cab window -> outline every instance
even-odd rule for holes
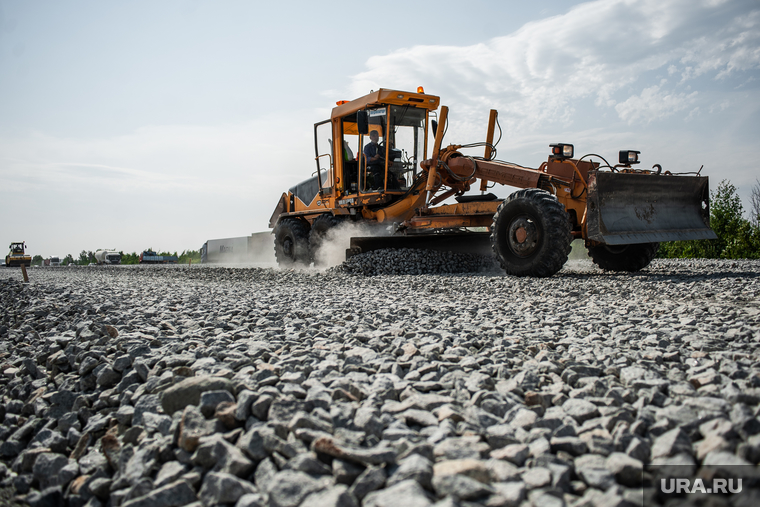
[[[390,106],[389,135],[389,150],[388,191],[405,191],[410,188],[419,173],[419,163],[424,159],[425,139],[426,111],[410,106]]]
[[[362,149],[359,155],[359,165],[360,171],[359,180],[359,186],[362,192],[377,192],[385,189],[386,165],[386,150],[387,116],[387,107],[368,108],[369,134],[360,136],[360,143]]]

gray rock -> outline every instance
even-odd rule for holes
[[[189,504],[197,500],[196,494],[188,483],[183,480],[179,480],[162,487],[149,492],[143,496],[128,501],[122,504],[122,507],[177,507]]]
[[[581,424],[586,421],[600,416],[598,408],[592,403],[586,400],[574,398],[570,398],[562,406],[562,408],[568,415],[572,417]]]
[[[250,494],[256,494],[257,490],[252,484],[231,474],[223,472],[209,472],[205,477],[199,493],[200,500],[206,505],[220,504],[237,502],[243,495]]]
[[[495,459],[500,459],[508,461],[518,466],[522,466],[524,464],[530,453],[529,447],[524,444],[511,444],[499,449],[495,450],[490,453],[490,456]]]
[[[356,479],[366,468],[359,465],[357,465],[345,460],[337,459],[332,459],[332,474],[337,483],[344,484],[349,486],[353,484]]]
[[[640,487],[642,483],[643,463],[633,458],[626,454],[617,452],[611,454],[607,457],[606,464],[607,469],[612,473],[618,483],[628,487]]]
[[[59,474],[61,470],[69,464],[69,460],[65,457],[59,454],[49,453],[44,453],[37,456],[32,469],[34,478],[39,482],[41,491],[51,486],[59,485]]]
[[[176,481],[184,474],[189,471],[189,467],[177,461],[170,461],[163,464],[157,474],[154,483],[154,487],[159,488]]]
[[[189,405],[184,408],[178,430],[179,434],[178,439],[178,444],[180,448],[188,452],[194,452],[200,442],[200,439],[213,433],[213,427],[205,418],[198,407],[193,405]]]
[[[203,415],[209,418],[213,416],[218,405],[223,402],[235,403],[235,397],[228,391],[223,389],[221,390],[213,390],[202,392],[199,406]]]
[[[455,474],[453,475],[435,476],[433,479],[433,487],[438,497],[443,497],[449,495],[455,496],[464,500],[475,500],[495,493],[494,489],[483,483],[464,475]]]
[[[242,495],[235,504],[235,507],[266,507],[266,503],[265,499],[261,494],[257,493]]]
[[[362,507],[396,507],[403,505],[406,507],[427,507],[433,504],[424,490],[415,480],[407,480],[387,488],[367,494],[362,503]]]
[[[676,428],[666,432],[655,439],[651,449],[651,457],[653,460],[659,458],[667,457],[682,453],[692,454],[692,448],[691,441],[686,433],[680,428]]]
[[[358,502],[348,490],[346,486],[340,484],[318,492],[313,493],[305,498],[302,505],[312,507],[358,507]]]
[[[97,385],[102,388],[105,389],[115,386],[121,378],[121,374],[110,366],[106,365],[97,375]]]
[[[297,507],[308,496],[313,493],[325,489],[322,484],[305,473],[291,470],[284,470],[277,473],[273,478],[273,483],[269,490],[269,503],[271,507]]]
[[[274,398],[269,395],[265,394],[258,397],[255,401],[251,403],[251,412],[253,416],[260,420],[265,421],[268,419],[268,415],[269,409]]]
[[[552,452],[556,453],[561,451],[566,452],[574,456],[579,456],[586,453],[588,450],[587,444],[580,437],[568,436],[566,437],[553,437],[550,442]]]
[[[574,463],[575,471],[579,478],[587,485],[594,488],[605,490],[614,485],[615,479],[612,473],[607,469],[606,460],[602,457],[594,454],[577,457]]]
[[[240,477],[247,477],[254,469],[254,463],[243,455],[242,451],[228,442],[220,434],[215,434],[210,436],[201,438],[199,444],[191,458],[192,462],[207,469],[212,468],[216,471]]]
[[[135,404],[131,424],[134,426],[144,426],[143,414],[147,412],[158,414],[161,406],[161,402],[158,395],[142,395]]]
[[[381,488],[385,484],[387,476],[384,468],[369,466],[359,475],[349,489],[349,492],[360,501],[368,494]]]
[[[199,405],[201,394],[208,391],[225,390],[234,394],[234,386],[231,381],[223,377],[201,376],[197,376],[188,378],[170,387],[163,392],[161,399],[161,405],[165,413],[169,415],[190,405]]]
[[[252,391],[246,389],[238,393],[237,398],[237,403],[235,411],[235,418],[239,421],[246,421],[251,414],[251,406],[258,397],[258,395]]]
[[[494,504],[505,507],[518,507],[526,497],[526,488],[524,483],[520,482],[496,482],[491,485],[493,488],[498,498]]]
[[[522,477],[522,479],[528,489],[534,489],[548,487],[552,482],[552,473],[548,468],[539,466],[526,470]]]
[[[287,462],[283,468],[283,469],[299,471],[307,473],[311,475],[332,475],[332,469],[325,464],[318,460],[316,454],[311,452],[309,453],[303,453],[299,454]]]
[[[430,489],[432,484],[433,472],[433,463],[428,459],[418,454],[412,454],[408,457],[399,461],[398,465],[390,475],[387,480],[387,486],[392,486],[403,481],[411,479],[417,481],[424,489]]]

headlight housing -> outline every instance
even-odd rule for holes
[[[619,153],[619,163],[627,165],[637,164],[640,162],[639,157],[640,151],[630,150],[621,150]]]
[[[550,145],[552,152],[552,157],[562,159],[572,158],[574,154],[574,146],[571,144],[558,143]]]

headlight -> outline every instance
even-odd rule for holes
[[[564,144],[560,143],[550,145],[552,152],[552,156],[556,158],[566,159],[567,158],[572,158],[574,153],[574,146],[571,144]]]
[[[621,150],[619,153],[619,163],[628,165],[635,164],[639,164],[639,157],[640,151],[628,150]]]

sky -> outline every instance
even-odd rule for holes
[[[468,1],[386,1],[370,6],[353,2],[166,1],[162,2],[36,1],[0,0],[0,240],[27,242],[30,255],[59,256],[104,248],[129,252],[198,250],[206,240],[242,236],[265,230],[281,193],[315,172],[313,124],[328,118],[336,101],[357,98],[381,87],[413,91],[420,85],[450,108],[446,145],[484,141],[489,109],[497,109],[503,133],[497,158],[536,168],[549,156],[549,143],[574,143],[576,154],[597,153],[612,161],[622,149],[641,150],[642,168],[658,163],[674,172],[703,170],[713,189],[725,178],[736,186],[748,211],[750,190],[760,177],[756,164],[760,135],[760,4],[755,0]],[[494,192],[504,198],[515,189],[499,187]]]

